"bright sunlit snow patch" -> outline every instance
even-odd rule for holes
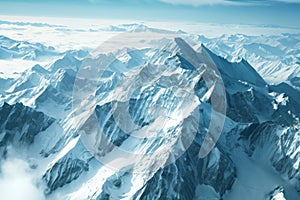
[[[52,167],[52,165],[67,154],[70,150],[74,148],[78,141],[80,137],[79,135],[78,137],[71,139],[68,143],[55,158],[52,162],[52,163],[49,164],[48,168]]]
[[[276,97],[276,100],[277,104],[280,104],[284,106],[286,105],[289,99],[288,100],[288,96],[287,96],[283,93],[279,95]]]

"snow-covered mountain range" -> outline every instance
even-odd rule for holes
[[[184,38],[162,39],[150,42],[156,47],[136,48],[126,47],[104,54],[88,55],[87,51],[75,50],[60,52],[53,48],[37,43],[22,42],[1,36],[0,59],[8,60],[13,58],[35,60],[47,55],[56,59],[45,65],[36,65],[12,77],[0,76],[0,163],[4,163],[13,157],[26,161],[35,177],[35,185],[44,195],[44,199],[219,199],[276,199],[280,197],[293,200],[300,198],[300,135],[299,68],[298,35],[283,35],[271,37],[239,35],[226,36],[210,39],[180,32]],[[172,33],[135,25],[110,28],[121,32],[120,28],[139,33],[147,32]],[[209,139],[216,143],[203,154],[199,155]]]
[[[4,36],[0,36],[0,45],[1,43],[0,50],[0,59],[12,59],[19,58],[27,60],[33,60],[38,59],[44,56],[44,57],[47,56],[61,55],[58,53],[54,51],[56,50],[52,47],[48,47],[43,45],[44,44],[36,43],[31,43],[24,41],[19,41],[8,38]]]
[[[198,36],[197,40],[202,43],[203,43],[215,53],[231,61],[236,61],[244,58],[255,68],[262,77],[270,83],[277,84],[285,80],[293,82],[300,76],[300,66],[299,61],[300,53],[299,49],[300,43],[300,34],[285,34],[277,35],[267,37],[262,35],[260,36],[249,36],[242,34],[228,35],[224,35],[215,38],[209,39],[203,36]]]

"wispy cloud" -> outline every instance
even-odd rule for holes
[[[292,3],[300,3],[300,0],[276,0],[279,2]]]
[[[270,1],[264,0],[259,0],[261,1],[255,0],[244,0],[246,1],[238,0],[184,0],[186,1],[178,0],[158,0],[165,3],[167,3],[177,5],[190,5],[194,6],[211,5],[242,5],[246,6],[257,5],[264,5],[278,2],[287,3],[300,3],[300,0],[268,0]]]
[[[1,167],[0,182],[0,192],[2,200],[12,200],[10,199],[19,200],[29,199],[34,200],[41,200],[45,199],[43,192],[40,188],[37,188],[33,181],[34,177],[29,171],[28,165],[25,161],[18,159],[11,159],[9,158],[3,162]]]
[[[197,6],[204,5],[208,5],[225,4],[234,4],[236,3],[231,1],[225,0],[183,0],[185,1],[179,0],[160,0],[161,2],[173,4],[188,5]]]

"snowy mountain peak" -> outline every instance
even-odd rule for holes
[[[166,45],[163,49],[164,50],[171,53],[171,56],[179,56],[180,61],[182,64],[182,66],[190,67],[191,69],[195,69],[199,70],[199,72],[203,70],[204,65],[202,64],[209,64],[212,68],[213,64],[212,61],[208,53],[203,52],[199,53],[194,50],[185,40],[179,37],[176,37]]]
[[[55,61],[49,66],[46,67],[53,72],[55,72],[59,70],[60,69],[74,69],[72,70],[77,71],[81,64],[81,61],[76,58],[72,53],[68,52],[63,56],[63,57]]]
[[[34,72],[36,72],[42,74],[47,74],[50,72],[41,66],[42,65],[37,64],[35,65],[30,69]]]
[[[179,37],[176,37],[172,39],[163,49],[170,51],[168,52],[173,52],[174,54],[178,53],[179,54],[186,54],[191,53],[195,54],[195,53],[192,47],[183,39]]]
[[[241,61],[232,63],[228,61],[222,57],[215,54],[205,46],[202,44],[198,51],[199,52],[203,54],[203,53],[207,53],[212,59],[223,76],[225,75],[231,78],[233,78],[237,80],[244,81],[257,85],[264,86],[268,84],[264,81],[264,80],[256,71],[245,59],[241,59]]]

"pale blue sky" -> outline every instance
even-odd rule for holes
[[[104,18],[144,20],[167,21],[187,21],[200,22],[223,23],[252,24],[287,26],[300,28],[300,0],[243,0],[245,1],[237,0],[42,0],[16,0],[12,1],[8,0],[0,0],[0,15],[18,15],[41,16],[73,17]]]

